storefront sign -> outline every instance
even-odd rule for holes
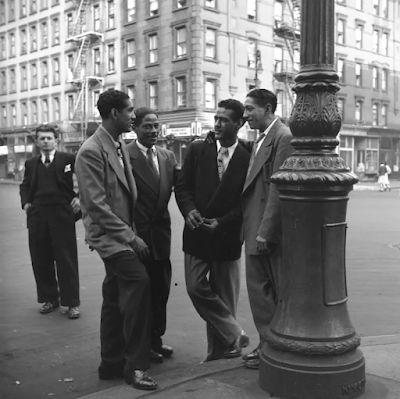
[[[182,127],[178,128],[167,128],[166,131],[166,135],[172,135],[176,137],[189,136],[191,136],[191,128],[189,127]]]
[[[26,152],[29,153],[33,152],[33,145],[26,145]]]
[[[70,142],[79,142],[83,141],[83,138],[81,133],[79,132],[64,132],[63,134],[63,138],[65,143]]]
[[[24,153],[25,151],[25,145],[15,145],[14,148],[15,153]]]
[[[5,155],[9,154],[8,153],[8,147],[6,146],[0,146],[0,156]]]

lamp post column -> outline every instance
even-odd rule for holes
[[[277,310],[265,337],[267,343],[261,348],[259,380],[261,388],[279,398],[292,399],[325,399],[354,398],[362,394],[365,388],[365,364],[363,356],[359,349],[360,339],[354,329],[348,313],[345,260],[346,228],[346,215],[348,194],[358,180],[335,151],[338,141],[336,137],[341,127],[341,119],[338,111],[336,93],[340,88],[334,66],[334,0],[302,0],[301,47],[301,69],[295,80],[294,90],[297,96],[290,120],[294,151],[271,180],[276,184],[280,194],[283,225],[283,254]]]

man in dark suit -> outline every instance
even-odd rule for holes
[[[37,287],[38,303],[45,303],[40,309],[40,313],[46,314],[51,312],[61,305],[69,307],[68,316],[72,320],[80,317],[79,279],[75,222],[80,216],[80,205],[78,197],[73,188],[73,178],[75,159],[74,154],[56,151],[58,135],[55,127],[48,125],[41,125],[36,130],[36,143],[40,150],[40,155],[33,157],[26,161],[24,178],[20,188],[21,204],[27,215],[27,225],[29,233],[29,246],[32,264]]]
[[[103,284],[103,303],[101,313],[101,363],[98,371],[100,380],[110,379],[125,376],[125,381],[137,389],[148,390],[157,390],[157,383],[145,372],[150,366],[150,344],[151,310],[149,277],[141,260],[149,255],[148,245],[137,235],[134,219],[134,213],[137,197],[137,189],[130,165],[128,151],[124,142],[118,137],[131,129],[133,105],[127,94],[117,90],[110,89],[100,95],[97,106],[103,122],[95,133],[83,143],[77,155],[76,168],[80,192],[83,220],[86,232],[86,239],[91,248],[97,251],[105,264],[106,274]]]
[[[162,338],[166,331],[167,313],[167,303],[170,291],[171,279],[171,264],[170,260],[171,240],[171,221],[168,206],[173,186],[175,185],[178,171],[176,158],[173,152],[155,145],[159,134],[159,123],[158,116],[154,110],[144,107],[135,110],[135,118],[133,128],[137,135],[137,140],[130,143],[128,147],[133,174],[136,182],[138,193],[134,214],[135,223],[138,235],[143,239],[149,248],[150,256],[142,261],[146,268],[150,278],[152,311],[151,352],[151,362],[161,363],[163,359],[172,355],[173,349],[163,343]]]
[[[237,134],[243,123],[243,106],[238,100],[229,99],[220,102],[214,119],[216,142],[196,141],[190,144],[175,191],[178,204],[186,222],[183,235],[183,250],[185,254],[185,274],[187,289],[194,306],[200,315],[207,323],[208,349],[206,361],[217,359],[224,357],[229,358],[240,356],[242,349],[249,344],[249,339],[236,320],[236,313],[240,284],[240,258],[242,245],[240,234],[242,224],[241,195],[250,155],[242,146],[238,145]]]
[[[242,194],[243,216],[243,231],[245,244],[246,264],[246,276],[249,299],[254,321],[260,336],[260,344],[254,351],[243,357],[246,367],[258,369],[259,365],[259,352],[262,345],[265,341],[265,332],[275,313],[278,294],[281,256],[281,227],[280,202],[278,190],[270,180],[271,175],[277,171],[291,152],[291,143],[292,136],[288,127],[284,125],[274,113],[277,105],[277,99],[274,93],[264,89],[256,89],[248,93],[244,105],[245,109],[244,116],[252,129],[258,129],[261,133],[253,146],[247,175]]]

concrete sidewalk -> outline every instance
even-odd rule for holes
[[[220,360],[201,364],[188,368],[156,376],[159,388],[156,392],[139,391],[125,384],[82,397],[80,399],[133,399],[146,397],[165,399],[259,399],[270,398],[269,394],[259,388],[258,383],[258,372],[242,367],[242,362],[240,358],[229,360]],[[367,377],[366,390],[362,399],[400,399],[400,334],[391,336],[369,337],[363,338],[361,349],[365,357]]]

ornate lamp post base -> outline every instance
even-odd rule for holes
[[[283,353],[264,344],[261,352],[260,363],[260,387],[275,397],[287,399],[352,399],[361,395],[365,389],[365,363],[361,351],[357,349],[334,358],[327,356],[304,357],[298,354],[287,352]]]

